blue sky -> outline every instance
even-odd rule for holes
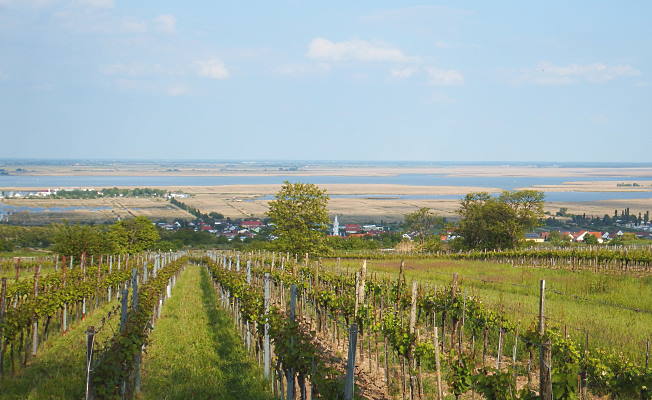
[[[445,2],[333,1],[258,1],[240,2],[141,0],[0,0],[0,157],[95,158],[405,160],[524,161],[649,161],[652,150],[652,1]]]

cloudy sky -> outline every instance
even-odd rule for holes
[[[292,1],[52,0],[0,0],[0,157],[101,158],[394,160],[651,161],[652,147],[652,1],[461,1],[413,3],[391,1]]]

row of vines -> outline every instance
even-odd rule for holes
[[[577,247],[543,248],[530,248],[509,250],[467,251],[454,252],[450,251],[442,251],[426,254],[421,253],[396,255],[392,253],[384,254],[377,252],[373,253],[357,252],[335,254],[341,258],[398,259],[422,259],[426,257],[460,260],[473,260],[497,262],[502,262],[520,266],[537,266],[553,268],[580,269],[588,269],[598,271],[621,271],[650,272],[652,268],[652,246],[579,246]]]
[[[260,292],[260,282],[267,273],[278,288],[297,287],[299,299],[304,304],[305,318],[317,335],[329,338],[335,347],[345,340],[347,327],[355,322],[359,330],[359,367],[384,377],[386,386],[392,394],[410,399],[425,398],[441,390],[459,397],[466,393],[475,393],[491,399],[522,399],[537,398],[548,385],[555,400],[609,396],[616,398],[649,398],[648,388],[652,387],[652,372],[647,366],[637,365],[620,354],[596,348],[589,348],[572,340],[557,327],[532,321],[532,327],[526,331],[519,331],[516,324],[504,315],[486,307],[480,298],[465,295],[454,279],[448,287],[437,288],[413,282],[408,283],[402,273],[395,281],[367,275],[365,265],[354,275],[324,270],[319,263],[306,260],[300,263],[286,255],[259,252],[246,255],[231,253],[213,254],[213,275],[238,302],[244,319],[259,328],[262,321],[274,321],[273,314],[265,313]],[[287,368],[312,376],[310,366],[315,356],[307,349],[305,357],[299,354],[284,361]],[[241,256],[253,264],[251,268],[226,268],[231,265],[239,265]],[[282,336],[273,339],[277,347],[288,339]],[[247,283],[247,270],[252,274],[252,283]],[[289,335],[301,337],[297,331]]]
[[[20,367],[26,366],[30,358],[36,357],[41,346],[54,334],[65,334],[73,323],[83,320],[90,313],[102,305],[117,300],[120,289],[125,287],[131,276],[133,270],[142,271],[149,262],[159,264],[168,255],[143,254],[130,259],[120,256],[109,256],[96,259],[82,259],[76,264],[62,257],[56,257],[60,262],[29,264],[15,261],[16,274],[15,278],[2,278],[0,286],[0,374],[10,373],[15,374]],[[30,275],[24,274],[26,265],[30,266]],[[42,274],[42,268],[49,272]]]

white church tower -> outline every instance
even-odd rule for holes
[[[333,226],[332,235],[335,236],[339,236],[339,224],[337,215],[336,215],[333,222]]]

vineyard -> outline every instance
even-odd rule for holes
[[[579,247],[537,248],[539,247],[511,250],[469,251],[441,251],[428,254],[418,253],[397,255],[393,253],[385,254],[377,252],[365,251],[336,254],[339,258],[392,259],[421,259],[425,257],[429,258],[459,260],[477,260],[493,262],[503,262],[515,266],[536,266],[555,269],[588,270],[599,272],[652,272],[652,246],[583,246]]]
[[[559,289],[570,293],[576,287],[562,279],[588,280],[596,272],[533,267],[525,289],[509,282],[509,270],[523,272],[524,268],[494,262],[509,253],[466,253],[461,261],[450,256],[394,263],[388,256],[366,261],[362,259],[313,259],[270,252],[195,251],[184,253],[151,253],[134,256],[113,256],[77,261],[59,258],[4,267],[16,276],[2,279],[1,350],[2,398],[26,398],[28,391],[37,398],[48,398],[44,391],[63,378],[38,375],[64,352],[77,367],[60,370],[70,385],[61,387],[63,398],[123,399],[128,398],[184,398],[202,392],[208,397],[236,398],[246,390],[248,398],[307,399],[430,399],[483,397],[489,399],[578,398],[649,398],[652,372],[649,368],[649,341],[631,341],[631,349],[572,324],[560,324],[559,312],[574,302],[592,307],[637,307],[634,299],[609,303],[602,297],[569,297]],[[635,316],[630,322],[635,327],[640,319],[644,338],[649,325],[646,313],[629,309]],[[478,272],[470,279],[474,264],[506,277],[496,282]],[[510,309],[512,297],[529,304],[526,312],[517,313]],[[513,288],[497,297],[492,291],[507,285]],[[633,254],[637,268],[644,269],[642,255]],[[531,252],[510,257],[546,258]],[[637,280],[631,269],[624,278]],[[604,276],[618,277],[610,270]]]

